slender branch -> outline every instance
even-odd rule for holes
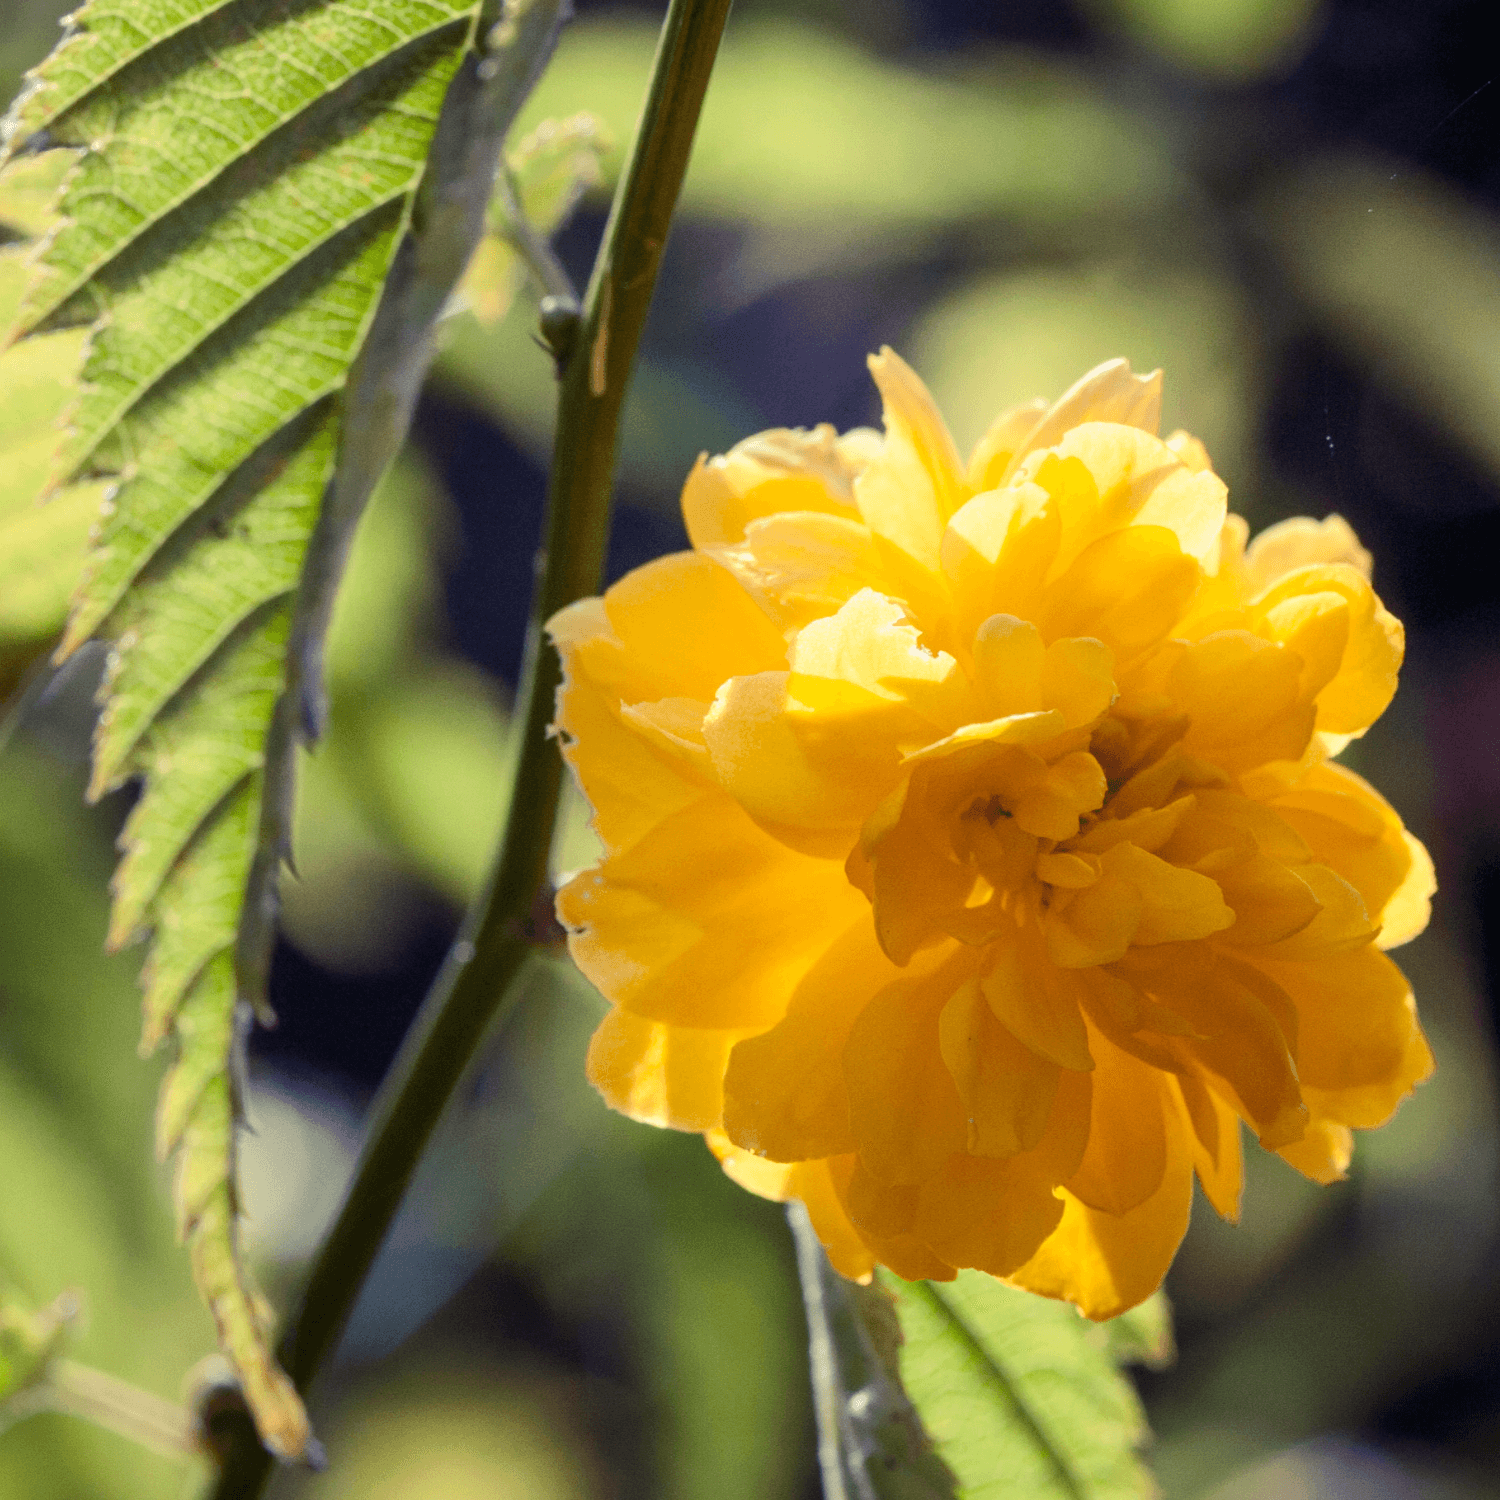
[[[901,1383],[898,1361],[901,1334],[893,1303],[878,1285],[863,1287],[842,1278],[830,1264],[803,1204],[793,1201],[788,1207],[809,1330],[810,1368],[818,1433],[818,1453],[825,1500],[955,1500],[956,1481],[931,1444]]]
[[[521,749],[506,826],[486,890],[469,914],[375,1102],[366,1142],[340,1214],[320,1247],[304,1293],[282,1340],[282,1361],[299,1389],[306,1390],[332,1352],[444,1107],[487,1030],[518,998],[517,975],[532,946],[529,913],[544,879],[562,776],[561,759],[547,737],[561,672],[554,652],[543,647],[543,624],[556,610],[598,589],[602,570],[620,414],[730,0],[670,0],[638,133],[610,215],[589,287],[579,337],[562,373],[543,570],[533,603],[518,713],[522,720]],[[261,1492],[272,1465],[268,1453],[246,1445],[228,1458],[214,1500],[250,1500]]]

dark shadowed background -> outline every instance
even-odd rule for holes
[[[1394,708],[1350,754],[1433,849],[1442,886],[1431,931],[1404,952],[1440,1070],[1384,1132],[1361,1139],[1349,1181],[1319,1190],[1251,1147],[1243,1227],[1221,1225],[1203,1202],[1171,1278],[1181,1357],[1142,1383],[1157,1435],[1153,1461],[1169,1500],[1500,1496],[1500,1258],[1494,1021],[1500,954],[1500,68],[1485,5],[1427,0],[738,0],[663,274],[626,425],[610,575],[685,544],[675,498],[693,457],[768,425],[859,424],[879,415],[863,357],[888,341],[924,374],[965,446],[1003,404],[1060,390],[1104,357],[1166,369],[1166,422],[1202,436],[1253,528],[1294,513],[1343,512],[1376,554],[1376,588],[1408,627],[1407,672]],[[527,1002],[466,1085],[365,1297],[317,1412],[335,1463],[324,1477],[284,1476],[277,1495],[309,1500],[811,1500],[817,1492],[798,1293],[781,1213],[726,1183],[700,1143],[612,1118],[582,1083],[582,1052],[601,1003],[557,960],[535,969]],[[246,1176],[251,1239],[275,1295],[284,1296],[337,1200],[365,1108],[482,872],[505,794],[508,702],[519,660],[549,444],[551,381],[525,299],[494,329],[456,316],[405,457],[368,516],[331,644],[334,728],[303,777],[298,854],[272,983],[281,1026],[256,1038]],[[82,1285],[92,1308],[80,1355],[170,1395],[212,1339],[171,1239],[165,1181],[148,1156],[156,1065],[135,1059],[134,956],[100,956],[109,849],[129,794],[85,813],[81,796],[95,658],[54,680],[0,760],[0,1268],[41,1298]],[[184,1491],[184,1469],[50,1416],[0,1436],[0,1494],[24,1500],[152,1500]],[[592,109],[622,146],[634,121],[660,11],[586,1],[522,125]],[[55,0],[4,0],[0,93],[51,44]],[[581,280],[603,226],[604,196],[588,199],[559,244]],[[560,871],[589,861],[589,835],[575,803],[556,851]]]

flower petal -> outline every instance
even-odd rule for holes
[[[1057,445],[1070,429],[1084,422],[1104,422],[1125,424],[1155,435],[1160,421],[1162,373],[1159,369],[1142,376],[1134,375],[1127,360],[1117,359],[1104,362],[1083,376],[1041,415],[1015,449],[1011,464],[1005,474],[1007,478],[1029,453]]]
[[[854,483],[856,503],[867,526],[924,567],[934,571],[938,568],[939,546],[946,522],[968,497],[961,460],[946,426],[924,384],[901,358],[887,347],[867,361],[882,396],[886,436],[882,454],[870,462]]]
[[[1013,939],[996,944],[989,952],[990,966],[980,979],[983,993],[996,1018],[1031,1050],[1069,1070],[1089,1071],[1094,1065],[1081,1012],[1076,978],[1068,971],[1057,968],[1047,955],[1039,929],[1031,923],[1017,930]]]
[[[729,1057],[724,1083],[724,1124],[727,1135],[738,1145],[776,1160],[791,1161],[849,1153],[855,1149],[842,1059],[851,1028],[872,995],[902,974],[880,949],[867,911],[810,967],[793,993],[784,1018],[770,1031],[739,1043]]]
[[[661,820],[629,848],[578,876],[558,896],[559,917],[572,928],[569,948],[580,969],[603,994],[634,1014],[675,1025],[746,1031],[763,1031],[779,1021],[801,976],[827,945],[829,933],[849,926],[865,907],[865,898],[849,886],[840,863],[796,854],[759,829],[729,797],[710,794]],[[817,924],[806,921],[810,910],[822,914]]]
[[[1410,985],[1395,963],[1373,946],[1351,953],[1305,962],[1274,962],[1255,955],[1252,962],[1289,995],[1298,1012],[1298,1067],[1304,1085],[1336,1091],[1398,1078],[1418,1030]]]
[[[1352,1155],[1353,1143],[1352,1131],[1347,1126],[1328,1119],[1313,1118],[1303,1138],[1278,1149],[1277,1154],[1304,1175],[1314,1181],[1325,1185],[1345,1178]]]
[[[1091,1208],[1064,1190],[1062,1220],[1034,1255],[1008,1277],[1011,1283],[1037,1293],[1073,1301],[1085,1315],[1097,1321],[1113,1317],[1138,1304],[1158,1289],[1186,1230],[1191,1206],[1193,1168],[1186,1127],[1174,1113],[1166,1119],[1167,1160],[1161,1184],[1152,1197],[1122,1216]]]
[[[589,1080],[611,1107],[643,1123],[682,1130],[705,1131],[718,1125],[723,1107],[722,1081],[728,1057],[741,1033],[670,1026],[635,1016],[615,1008],[605,1017],[591,1039],[586,1063]]]
[[[1385,609],[1365,578],[1353,567],[1337,563],[1299,569],[1281,578],[1255,600],[1255,610],[1269,621],[1279,608],[1307,595],[1332,593],[1343,597],[1348,609],[1347,638],[1336,670],[1317,696],[1318,730],[1334,734],[1356,734],[1364,731],[1388,706],[1396,689],[1399,669],[1404,655],[1404,631],[1400,622]]]
[[[976,978],[958,987],[942,1008],[938,1022],[939,1050],[962,1099],[967,1119],[967,1150],[971,1155],[1002,1158],[1035,1148],[1043,1138],[1058,1087],[1059,1066],[1038,1056],[996,1020]]]
[[[950,1154],[963,1151],[967,1135],[965,1111],[939,1046],[938,1016],[952,993],[966,979],[975,959],[962,951],[927,975],[899,978],[876,993],[855,1022],[843,1056],[851,1121],[863,1163],[877,1177],[890,1184],[920,1183],[936,1172]]]
[[[1068,1192],[1090,1207],[1120,1216],[1151,1198],[1161,1185],[1167,1158],[1165,1113],[1171,1107],[1166,1076],[1113,1045],[1100,1031],[1090,1029],[1090,1049],[1095,1061],[1089,1134],[1085,1153],[1077,1171],[1064,1183]]]
[[[810,431],[780,429],[760,433],[739,443],[725,455],[711,459],[700,457],[685,485],[682,500],[683,516],[693,547],[700,550],[739,542],[752,520],[784,511],[821,512],[850,516],[854,514],[852,483],[858,468],[831,426],[824,424]]]
[[[1184,1113],[1192,1128],[1189,1142],[1197,1175],[1206,1196],[1221,1217],[1231,1222],[1238,1222],[1243,1188],[1243,1166],[1240,1117],[1209,1085],[1192,1073],[1182,1072],[1173,1076],[1181,1096]],[[1282,1154],[1301,1149],[1300,1142],[1280,1149]]]
[[[1307,517],[1288,518],[1267,528],[1254,538],[1245,553],[1245,565],[1249,581],[1257,590],[1269,587],[1294,569],[1322,564],[1339,563],[1351,566],[1367,580],[1372,576],[1372,556],[1360,543],[1353,529],[1341,515],[1331,514],[1319,522]]]
[[[1030,1257],[1061,1219],[1062,1207],[1044,1173],[1038,1171],[1032,1153],[1001,1160],[956,1154],[921,1189],[914,1230],[941,1260],[956,1267],[973,1267],[1001,1277],[1009,1274]]]
[[[581,642],[576,650],[581,669],[625,702],[637,703],[679,697],[711,702],[720,684],[732,676],[786,667],[786,644],[777,628],[726,569],[700,553],[681,553],[662,557],[626,575],[606,592],[603,603],[613,632],[614,642]]]

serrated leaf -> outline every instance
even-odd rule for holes
[[[371,489],[399,447],[431,349],[434,326],[479,235],[502,138],[556,37],[564,0],[504,0],[504,24],[485,33],[485,0],[95,0],[76,14],[60,48],[33,73],[4,130],[8,150],[41,140],[68,151],[52,230],[28,259],[29,276],[4,321],[20,335],[3,360],[74,360],[58,385],[69,416],[64,440],[23,455],[27,423],[12,422],[31,485],[56,490],[59,521],[108,488],[60,653],[99,633],[111,641],[90,791],[94,797],[135,776],[144,784],[122,834],[110,944],[148,934],[142,1047],[172,1046],[156,1119],[159,1152],[175,1158],[174,1200],[195,1273],[268,1446],[286,1458],[306,1455],[311,1439],[301,1402],[270,1354],[271,1317],[239,1254],[235,1154],[244,1017],[263,1013],[278,868],[286,855],[295,746],[321,719],[321,641],[350,536]],[[0,182],[20,182],[27,160],[18,156]]]
[[[1156,1488],[1137,1451],[1150,1436],[1139,1400],[1117,1366],[1129,1358],[1160,1362],[1171,1354],[1168,1315],[1161,1295],[1111,1324],[1090,1324],[1070,1306],[1012,1288],[978,1271],[960,1271],[952,1283],[906,1282],[887,1276],[882,1282],[895,1295],[904,1341],[900,1357],[902,1380],[940,1454],[959,1479],[958,1494],[968,1500],[1128,1500],[1156,1495]]]

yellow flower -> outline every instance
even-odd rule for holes
[[[1185,434],[1156,438],[1161,382],[1116,361],[1094,370],[1051,407],[1041,400],[999,417],[964,466],[927,390],[896,354],[872,358],[886,432],[770,431],[694,468],[682,501],[694,551],[657,560],[550,622],[567,671],[558,711],[567,756],[593,806],[606,857],[559,894],[575,961],[613,1005],[590,1047],[589,1075],[611,1105],[639,1119],[704,1133],[732,1177],[764,1196],[802,1199],[839,1270],[866,1278],[877,1261],[912,1279],[974,1266],[1106,1318],[1157,1288],[1187,1227],[1193,1173],[1220,1214],[1236,1217],[1242,1177],[1239,1125],[1317,1182],[1344,1175],[1354,1128],[1379,1126],[1432,1065],[1406,980],[1384,951],[1422,931],[1433,886],[1431,861],[1385,800],[1331,757],[1382,713],[1394,693],[1404,636],[1368,584],[1369,558],[1341,518],[1284,522],[1251,543],[1201,445]]]

